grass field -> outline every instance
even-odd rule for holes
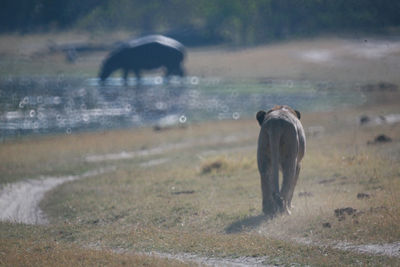
[[[341,38],[329,36],[321,38],[299,40],[283,43],[277,43],[244,48],[240,47],[223,46],[200,48],[188,48],[186,66],[188,74],[209,77],[224,77],[232,79],[285,79],[319,81],[326,81],[338,83],[364,83],[384,81],[399,84],[400,80],[397,72],[400,55],[400,43],[397,37],[368,36],[356,35],[349,38]],[[87,77],[97,77],[99,66],[108,52],[80,53],[75,64],[68,63],[65,59],[65,54],[52,52],[49,48],[52,44],[62,45],[76,43],[110,45],[118,41],[133,38],[128,32],[102,33],[89,33],[70,32],[66,33],[57,33],[30,35],[0,35],[0,76],[6,77],[17,75],[77,75]]]
[[[355,249],[343,249],[346,245],[391,244],[400,241],[400,124],[385,122],[360,125],[360,116],[366,115],[372,118],[400,113],[400,92],[379,91],[365,92],[365,105],[302,114],[302,121],[307,133],[307,150],[293,202],[295,207],[291,216],[282,216],[269,220],[261,215],[261,194],[259,176],[256,164],[256,147],[259,128],[255,118],[208,122],[158,131],[148,128],[67,135],[42,136],[6,141],[0,144],[0,186],[9,183],[42,177],[76,175],[108,166],[116,167],[114,171],[64,184],[47,193],[39,207],[49,216],[49,225],[29,225],[0,222],[0,264],[7,266],[117,265],[170,266],[184,265],[177,255],[192,255],[227,259],[262,258],[264,264],[327,266],[348,265],[377,266],[395,266],[400,264],[400,258],[377,254],[372,248],[368,253],[361,253]],[[332,42],[323,39],[233,51],[220,48],[193,51],[187,60],[189,71],[198,75],[220,76],[229,79],[241,73],[245,79],[260,79],[264,77],[292,79],[329,80],[333,85],[345,82],[349,84],[388,82],[399,85],[395,71],[391,69],[398,61],[386,58],[369,74],[374,62],[364,58],[362,63],[351,61],[356,67],[347,66],[350,70],[315,62],[301,64],[287,59],[293,49],[310,49],[331,47],[336,52],[348,41],[338,40]],[[58,71],[90,76],[96,71],[92,65],[78,62],[79,73],[63,61],[60,55],[53,55]],[[29,73],[29,68],[38,74],[34,62],[15,63],[19,73]],[[392,142],[372,142],[380,133],[390,137]],[[150,252],[164,253],[176,259],[169,259],[151,256]],[[338,214],[335,209],[350,208],[348,213]],[[1,75],[10,75],[2,62]],[[8,50],[1,55],[10,59],[13,52]]]

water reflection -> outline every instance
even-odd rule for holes
[[[129,79],[126,87],[122,78],[114,78],[108,79],[106,85],[100,85],[97,78],[84,79],[61,77],[29,77],[0,79],[0,133],[3,138],[23,134],[38,133],[43,134],[57,132],[71,133],[86,130],[99,130],[147,125],[159,125],[163,122],[182,124],[206,120],[237,120],[241,118],[252,116],[260,109],[264,109],[277,104],[286,104],[301,110],[315,110],[321,108],[331,108],[344,105],[361,103],[363,99],[358,91],[350,90],[343,94],[336,90],[330,90],[326,83],[312,83],[305,81],[259,80],[247,81],[229,81],[214,77],[210,78],[188,77],[182,79],[176,78],[166,80],[161,77],[144,77],[140,83],[134,78]]]

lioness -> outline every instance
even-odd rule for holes
[[[261,184],[263,200],[262,202],[263,212],[267,215],[274,215],[278,212],[286,212],[290,214],[291,201],[300,170],[300,163],[304,155],[306,142],[304,130],[300,120],[300,112],[294,110],[288,106],[276,106],[267,112],[265,111],[259,111],[256,116],[261,128],[258,141],[258,149],[257,153],[258,167],[261,178]],[[280,167],[283,175],[281,190],[279,190],[279,169]]]

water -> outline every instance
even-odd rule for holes
[[[363,97],[357,90],[333,90],[334,85],[327,83],[312,83],[305,81],[277,80],[256,80],[230,81],[217,78],[208,78],[190,77],[166,81],[161,77],[145,77],[138,86],[136,79],[130,79],[126,86],[121,78],[110,78],[105,85],[100,85],[98,79],[73,78],[64,76],[50,77],[13,77],[0,79],[0,138],[8,138],[22,135],[58,133],[70,134],[76,132],[147,126],[190,123],[208,120],[235,120],[254,116],[259,109],[267,109],[276,104],[286,104],[302,111],[329,109],[341,106],[363,103]]]

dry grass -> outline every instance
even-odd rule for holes
[[[374,38],[366,38],[343,39],[332,37],[326,37],[309,40],[295,40],[290,42],[243,48],[222,47],[189,48],[186,64],[188,75],[219,77],[234,79],[262,79],[269,78],[320,81],[363,83],[383,81],[399,84],[400,80],[397,72],[400,53],[400,44],[392,39],[382,40]],[[97,44],[107,44],[131,38],[130,34],[125,32],[107,33],[86,33],[68,32],[66,33],[57,33],[30,35],[0,35],[0,55],[2,59],[0,66],[0,75],[6,77],[10,75],[60,75],[96,76],[101,62],[107,53],[103,52],[83,54],[75,64],[66,63],[64,55],[47,53],[49,42],[61,44],[79,42],[85,42]]]
[[[194,145],[164,151],[159,154],[118,161],[98,163],[102,166],[114,164],[117,168],[115,172],[63,185],[50,192],[41,207],[50,215],[52,224],[44,229],[49,232],[43,236],[40,232],[32,236],[41,236],[44,243],[54,241],[88,247],[125,249],[133,251],[157,251],[175,253],[186,252],[208,256],[270,256],[269,263],[294,263],[324,265],[334,265],[338,262],[345,264],[398,264],[398,259],[359,255],[352,253],[293,244],[293,240],[306,239],[317,243],[348,242],[360,244],[393,242],[400,240],[399,223],[399,143],[400,125],[359,126],[356,119],[362,114],[384,114],[398,111],[397,102],[382,105],[321,113],[303,114],[304,126],[321,125],[327,130],[320,136],[308,136],[308,147],[294,201],[295,208],[291,216],[282,216],[268,221],[261,214],[261,196],[255,152],[259,128],[255,120],[225,121],[191,125],[187,128],[156,132],[151,129],[47,137],[7,142],[1,145],[2,161],[9,166],[1,181],[22,179],[31,172],[38,174],[44,164],[50,165],[55,174],[59,166],[64,166],[64,171],[80,172],[77,166],[85,169],[98,168],[98,164],[80,163],[86,155],[149,149],[171,143],[175,144],[192,142]],[[384,133],[392,137],[394,141],[388,144],[367,145],[368,141],[380,133]],[[353,215],[346,215],[341,219],[335,216],[334,209],[352,207],[358,211]],[[147,167],[141,163],[160,158],[169,158],[164,164]],[[14,225],[3,225],[1,242],[8,242],[9,236],[3,234],[14,230]],[[230,135],[239,137],[228,143],[222,138]],[[357,193],[369,194],[370,198],[358,199]],[[14,242],[25,246],[18,237]],[[70,250],[61,250],[69,256]]]
[[[47,242],[27,240],[2,239],[0,243],[0,265],[3,266],[166,266],[191,266],[176,260],[162,259],[157,257],[129,254],[118,254],[105,250],[101,251],[97,250],[83,249],[75,245],[67,245],[54,242]]]
[[[33,57],[37,54],[41,54],[46,52],[50,45],[58,45],[78,43],[90,43],[94,44],[98,43],[105,44],[111,44],[116,41],[128,39],[131,33],[121,31],[105,33],[97,32],[91,32],[87,33],[70,31],[72,32],[65,32],[59,33],[55,32],[51,33],[27,34],[4,34],[0,36],[1,41],[0,44],[0,51],[3,56],[17,56]]]
[[[393,43],[386,41],[372,40],[368,43],[363,39],[344,40],[337,38],[320,38],[311,40],[303,40],[244,49],[233,49],[217,48],[205,51],[199,50],[190,51],[188,62],[188,68],[190,72],[202,76],[219,76],[235,78],[254,78],[269,77],[281,79],[292,79],[297,80],[301,79],[322,81],[350,82],[390,81],[398,84],[400,80],[395,72],[400,53],[398,48],[392,50],[388,54],[384,53],[380,56],[373,57],[378,49],[380,52],[383,46],[391,47]]]
[[[72,242],[86,246],[95,246],[101,248],[123,248],[138,251],[187,252],[211,256],[271,255],[271,261],[293,262],[332,265],[339,260],[344,263],[355,264],[356,260],[366,263],[391,261],[396,259],[355,255],[328,249],[312,248],[289,244],[294,240],[305,238],[319,243],[343,241],[362,244],[398,241],[400,237],[399,228],[399,184],[398,180],[399,160],[391,151],[397,147],[400,131],[398,125],[385,125],[378,127],[358,127],[356,121],[358,116],[374,108],[336,111],[320,114],[304,114],[303,125],[323,125],[327,130],[321,137],[308,137],[308,149],[294,201],[293,215],[278,217],[268,222],[260,213],[261,197],[255,152],[258,127],[255,121],[220,122],[192,125],[185,129],[173,129],[161,133],[146,129],[74,136],[37,140],[36,148],[32,142],[31,147],[38,157],[46,155],[45,150],[38,149],[41,143],[53,148],[58,147],[74,157],[82,158],[85,153],[100,153],[115,152],[125,148],[133,149],[151,148],[166,142],[175,143],[200,140],[214,140],[216,130],[224,136],[246,130],[247,134],[232,143],[215,142],[209,145],[205,143],[142,158],[105,163],[117,165],[117,170],[113,173],[63,185],[50,194],[41,206],[51,215],[52,221],[50,228],[62,229],[64,235],[55,234],[51,237],[61,242]],[[380,132],[388,133],[395,141],[389,144],[371,146],[366,143]],[[338,220],[333,210],[346,207],[357,209],[355,216],[345,216],[344,220]],[[164,157],[171,159],[167,163],[149,168],[141,167],[141,162]],[[357,199],[357,193],[366,193],[371,196],[367,199]],[[5,148],[20,147],[19,142],[5,144]],[[395,107],[387,105],[376,110],[387,109],[393,111]],[[294,254],[277,254],[282,251],[299,251]],[[321,255],[311,260],[305,260],[311,254]],[[328,259],[324,258],[327,253],[332,256]],[[328,222],[331,228],[323,227]]]
[[[69,32],[61,33],[29,34],[28,35],[18,34],[8,34],[0,36],[0,56],[2,60],[0,64],[0,75],[5,77],[12,76],[41,75],[49,76],[62,75],[66,75],[93,76],[97,74],[99,65],[107,52],[85,53],[81,54],[77,64],[71,64],[66,61],[64,53],[54,53],[49,50],[50,45],[60,45],[76,43],[103,44],[111,44],[117,41],[129,39],[131,33],[123,32],[104,33],[96,32],[89,33]]]
[[[66,173],[79,172],[95,167],[83,161],[87,155],[94,155],[114,153],[118,153],[122,151],[138,151],[160,147],[166,144],[173,144],[192,143],[196,146],[202,146],[207,142],[207,138],[219,140],[231,134],[233,130],[236,133],[241,126],[232,122],[227,122],[224,128],[216,134],[214,134],[214,123],[195,124],[187,129],[176,129],[172,131],[155,132],[151,128],[141,129],[137,129],[133,131],[115,131],[92,133],[84,133],[80,134],[37,137],[26,139],[10,141],[6,141],[1,144],[0,157],[0,183],[4,183],[27,178],[34,178],[40,175],[62,175]],[[246,139],[251,140],[251,128],[257,126],[250,121],[243,121],[243,126],[249,129],[240,132],[238,136],[243,135]]]
[[[256,161],[254,157],[248,158],[230,158],[226,155],[220,155],[220,156],[205,158],[201,164],[201,174],[208,175],[224,173],[232,173],[241,169],[250,169],[250,168],[254,169]]]
[[[329,265],[399,265],[399,259],[380,256],[358,254],[324,247],[296,244],[293,240],[305,239],[322,244],[345,241],[360,244],[393,242],[400,240],[400,184],[399,180],[400,168],[400,124],[361,127],[357,124],[360,115],[381,115],[400,112],[398,104],[399,94],[367,95],[366,106],[315,113],[302,113],[302,120],[307,132],[310,126],[319,126],[325,130],[318,136],[308,136],[307,152],[293,202],[295,206],[292,216],[281,216],[269,221],[261,215],[261,193],[255,153],[259,128],[255,120],[221,121],[190,125],[186,128],[156,132],[151,129],[141,129],[40,137],[9,141],[0,144],[0,184],[46,175],[74,174],[109,165],[117,166],[115,172],[65,184],[48,193],[41,206],[50,217],[51,224],[47,226],[25,226],[0,223],[0,263],[4,265],[24,264],[73,265],[85,258],[88,265],[110,265],[123,262],[152,265],[177,264],[156,259],[109,253],[107,249],[122,249],[130,251],[156,251],[174,253],[186,252],[208,256],[268,256],[267,264]],[[382,79],[398,83],[398,75],[393,66],[395,59],[369,75],[369,69],[378,62],[373,59],[357,59],[357,65],[332,65],[328,63],[305,63],[296,56],[298,52],[313,49],[333,49],[335,53],[346,55],[345,40],[330,39],[253,48],[239,51],[215,50],[208,51],[192,50],[187,63],[190,73],[229,77],[264,77],[325,79],[350,82]],[[85,156],[158,148],[168,144],[186,144],[173,146],[157,154],[121,160],[96,163],[85,162]],[[83,68],[92,73],[98,68],[94,63],[79,63],[75,66],[62,65],[61,70],[68,71],[73,68],[82,73]],[[394,140],[388,144],[367,145],[377,134],[385,133]],[[358,211],[354,214],[338,218],[333,211],[350,206]],[[145,162],[167,158],[163,164],[146,167]],[[26,66],[16,65],[22,74],[36,63],[28,62]],[[94,247],[103,251],[82,250],[81,247]],[[369,198],[357,199],[358,193],[368,194]],[[228,143],[225,137],[232,137]]]
[[[290,243],[280,240],[268,238],[259,235],[238,233],[240,234],[219,235],[191,232],[161,231],[156,228],[149,228],[145,230],[137,229],[129,234],[134,241],[143,242],[147,245],[149,249],[163,250],[168,247],[173,248],[175,252],[183,252],[194,253],[202,255],[233,258],[245,255],[252,257],[268,256],[263,264],[280,265],[290,265],[333,266],[341,265],[348,266],[364,265],[362,266],[389,265],[398,264],[398,259],[392,258],[366,256],[350,252],[345,252],[324,247],[319,247],[310,245],[306,246],[290,242]]]

